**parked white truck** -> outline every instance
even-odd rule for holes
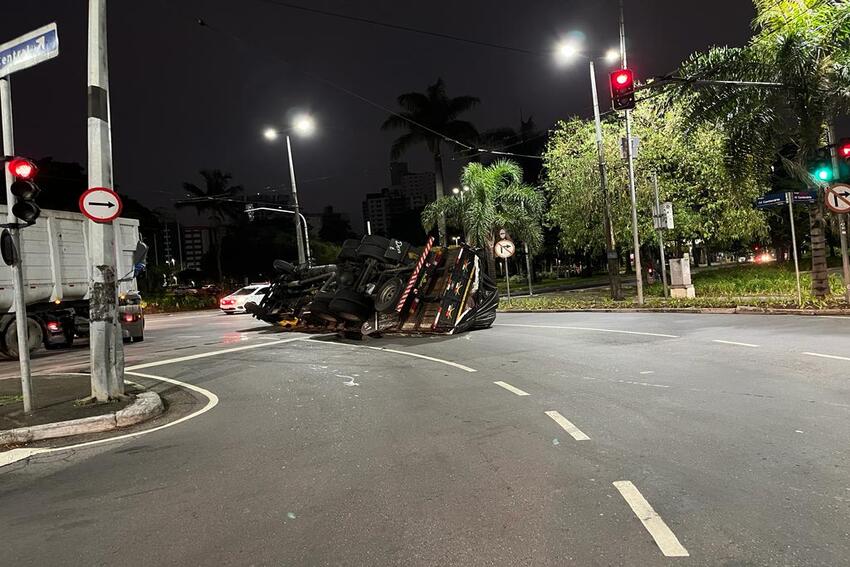
[[[50,348],[71,345],[76,337],[88,336],[89,291],[91,265],[87,238],[89,222],[82,214],[62,211],[44,210],[35,224],[21,231],[25,301],[27,306],[29,347],[31,351],[43,346]],[[115,239],[116,274],[119,279],[119,312],[125,341],[141,341],[144,337],[144,316],[134,274],[134,257],[139,241],[139,220],[120,218],[114,221]],[[9,266],[0,261],[0,354],[13,358],[18,358],[17,330],[15,324],[12,274]],[[5,218],[6,207],[0,204],[0,218]]]

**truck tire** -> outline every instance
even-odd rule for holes
[[[331,311],[329,305],[335,294],[332,292],[327,292],[321,291],[316,293],[309,305],[308,308],[311,318],[317,321],[333,322],[337,322],[337,318]]]
[[[330,311],[343,320],[354,322],[361,322],[367,320],[374,312],[374,307],[371,298],[350,288],[344,288],[339,290],[329,304]]]
[[[384,282],[375,292],[375,310],[379,313],[387,313],[393,311],[397,305],[405,287],[405,283],[399,278],[395,277]]]
[[[17,325],[13,318],[3,331],[1,339],[3,344],[2,352],[15,360],[19,358],[19,354],[17,338]],[[30,354],[44,343],[44,335],[40,323],[31,317],[27,317],[28,345]]]
[[[376,235],[365,235],[362,239],[360,244],[357,249],[357,255],[361,258],[369,258],[381,261],[385,261],[385,256],[390,243],[389,239]]]
[[[275,271],[279,273],[288,275],[292,275],[296,273],[296,267],[292,264],[284,260],[276,259],[273,263],[273,267]]]

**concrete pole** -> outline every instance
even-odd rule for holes
[[[629,185],[631,204],[631,213],[633,240],[634,256],[634,265],[636,276],[638,305],[644,303],[641,259],[640,258],[640,247],[635,184],[634,159],[632,148],[631,131],[631,110],[625,110],[626,124],[626,142],[629,177]],[[623,0],[620,0],[620,43],[623,68],[627,68],[627,62],[624,21]]]
[[[795,268],[797,296],[798,300],[798,306],[802,308],[802,301],[800,275],[798,258],[797,245],[794,220],[793,215],[793,194],[790,192],[786,192],[786,197],[788,204],[790,226],[791,230],[793,255]]]
[[[523,243],[526,263],[528,284],[529,290],[529,296],[533,296],[532,279],[533,281],[532,272],[532,268],[531,259],[528,248],[527,243]]]
[[[603,200],[603,229],[605,233],[605,240],[607,264],[611,296],[615,301],[623,298],[619,274],[619,263],[615,245],[610,206],[610,201],[607,184],[607,174],[605,160],[603,139],[594,63],[592,58],[589,63],[593,102],[596,137],[601,189]]]
[[[669,297],[669,291],[667,282],[666,267],[666,261],[663,235],[663,231],[659,226],[658,230],[659,246],[661,267],[664,297]],[[661,212],[658,188],[657,172],[653,171],[653,180],[656,214],[660,216]]]
[[[300,210],[298,202],[296,182],[291,147],[290,137],[287,133],[286,138],[287,153],[289,165],[291,185],[293,201],[293,205],[295,213],[294,221],[295,225],[299,264],[305,264],[308,260],[306,257],[303,237],[300,224]]]
[[[23,277],[23,254],[19,229],[10,229],[11,236],[20,258],[17,264],[11,266],[14,289],[14,305],[20,368],[23,403],[25,413],[30,413],[33,407],[27,319]],[[5,156],[13,156],[15,152],[10,81],[10,77],[0,78],[0,114],[2,118],[3,150]],[[19,220],[12,214],[12,208],[16,201],[16,197],[11,192],[11,186],[14,180],[12,175],[5,163],[2,163],[5,174],[7,209],[7,222],[15,224]]]
[[[113,224],[89,221],[88,231],[92,258],[92,279],[90,287],[90,353],[92,398],[101,403],[124,395],[124,362],[121,329],[117,311],[118,297],[115,258]],[[106,0],[89,0],[88,27],[88,187],[100,187],[113,188],[112,156],[108,83]]]
[[[848,258],[848,247],[847,230],[848,214],[839,214],[838,217],[842,260],[843,278],[845,289],[845,301],[850,304],[850,258]],[[840,175],[839,161],[835,145],[836,141],[834,126],[830,120],[827,128],[828,142],[830,149],[833,173],[833,179],[839,179]]]

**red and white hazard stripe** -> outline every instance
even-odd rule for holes
[[[420,272],[433,246],[435,238],[432,235],[428,240],[413,272],[399,301],[395,310],[398,313],[400,313],[410,294],[418,278]]]

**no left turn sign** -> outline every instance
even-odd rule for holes
[[[101,187],[87,189],[82,195],[79,200],[79,209],[84,215],[93,221],[103,223],[111,222],[120,215],[123,206],[120,198],[113,190]]]
[[[838,214],[850,213],[850,186],[843,184],[835,184],[828,187],[825,192],[825,203],[829,209]]]

